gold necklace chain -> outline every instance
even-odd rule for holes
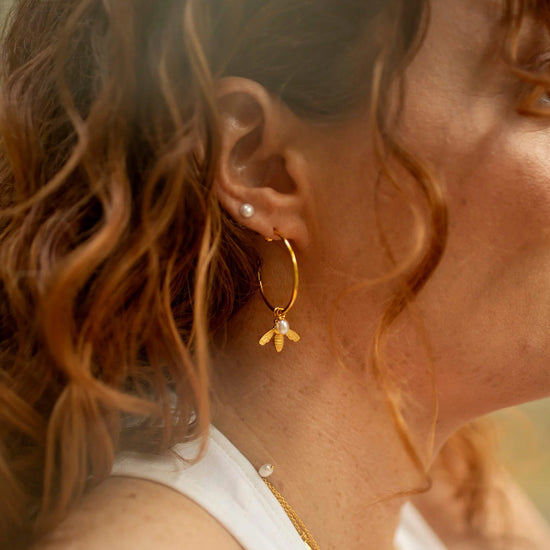
[[[320,550],[319,546],[301,519],[277,489],[264,477],[263,480],[275,497],[283,509],[301,538],[304,542],[308,550]]]

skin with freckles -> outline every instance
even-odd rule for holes
[[[272,482],[296,510],[323,549],[391,549],[401,506],[410,493],[426,487],[425,477],[404,450],[366,358],[369,343],[393,289],[387,282],[345,295],[345,291],[358,282],[382,277],[392,269],[377,227],[377,211],[382,216],[395,257],[404,259],[415,238],[412,215],[403,196],[386,181],[376,190],[378,170],[369,133],[368,108],[342,121],[322,124],[302,120],[257,83],[232,76],[219,82],[218,92],[224,147],[216,181],[217,196],[225,209],[240,223],[258,235],[256,243],[263,260],[263,278],[272,303],[285,305],[292,287],[291,265],[285,248],[270,239],[275,228],[294,244],[300,267],[300,297],[286,319],[302,337],[299,343],[286,341],[283,353],[258,345],[259,338],[272,327],[273,316],[258,295],[215,338],[213,367],[214,423],[256,467],[268,462],[275,465]],[[438,447],[461,425],[485,412],[550,395],[550,124],[515,112],[521,88],[499,56],[496,40],[501,4],[487,0],[435,0],[425,41],[406,73],[406,95],[397,135],[444,184],[450,219],[449,241],[440,265],[417,298],[415,313],[405,312],[391,328],[384,358],[402,386],[404,414],[424,466],[428,468]],[[147,496],[152,489],[141,481],[109,481],[95,497],[97,506],[67,520],[60,533],[96,514],[102,514],[103,536],[117,532],[117,510],[105,516],[101,502],[132,492]],[[167,489],[155,489],[155,509],[148,521],[125,527],[125,542],[155,540],[155,513],[165,517],[175,496]],[[234,539],[202,529],[196,548],[235,548]],[[525,57],[544,52],[543,32],[534,27],[521,38]],[[445,533],[445,518],[437,517],[446,507],[444,494],[435,506],[424,506],[440,533]],[[550,538],[536,518],[532,520],[533,548],[548,548]],[[490,548],[488,542],[453,540],[449,534],[448,548]],[[180,522],[187,538],[193,529],[193,504],[185,500],[186,520]],[[439,409],[433,443],[434,394],[430,369],[434,366]],[[100,548],[104,542],[86,534],[84,529],[82,548]],[[254,206],[255,215],[245,219],[238,213],[243,202]],[[140,510],[147,510],[149,498],[143,498]]]
[[[410,88],[403,128],[413,147],[427,159],[446,183],[450,213],[449,243],[442,263],[418,301],[428,327],[438,368],[438,386],[441,398],[441,418],[451,429],[472,417],[495,409],[548,395],[550,387],[549,350],[549,288],[550,186],[549,133],[547,121],[519,115],[515,110],[521,88],[514,76],[509,74],[496,49],[490,47],[490,38],[498,31],[489,24],[494,5],[474,2],[434,2],[431,29],[422,52],[410,68],[408,84]],[[532,26],[522,36],[523,57],[541,54],[550,46],[541,29]]]
[[[418,298],[417,310],[426,327],[435,369],[440,409],[435,437],[436,450],[462,424],[481,414],[549,394],[550,228],[550,146],[547,123],[517,114],[518,80],[507,70],[493,37],[498,36],[499,3],[450,1],[433,2],[430,28],[420,51],[406,73],[407,94],[399,129],[400,137],[445,185],[450,219],[450,238],[441,264]],[[230,328],[218,360],[220,406],[218,424],[245,450],[250,439],[261,442],[246,455],[260,463],[266,454],[281,470],[277,480],[326,548],[361,547],[362,517],[370,516],[377,527],[368,531],[380,548],[390,545],[388,533],[396,520],[397,501],[381,506],[369,506],[378,496],[421,485],[397,441],[392,441],[380,397],[373,396],[374,383],[367,368],[358,384],[366,343],[388,296],[383,286],[341,299],[334,327],[346,355],[347,370],[337,368],[328,345],[330,308],[341,292],[363,278],[382,276],[388,269],[373,219],[373,165],[368,132],[368,112],[331,128],[304,126],[275,103],[272,143],[281,143],[279,154],[288,158],[288,172],[297,187],[291,196],[304,202],[299,214],[289,210],[288,217],[266,216],[283,234],[286,221],[299,253],[303,283],[299,302],[288,320],[303,334],[299,347],[290,347],[283,360],[250,347],[247,342],[262,316],[269,322],[261,303],[251,305]],[[418,448],[427,450],[433,401],[425,344],[411,315],[403,314],[393,326],[387,352],[388,361],[412,398],[406,414]],[[395,250],[410,240],[411,215],[391,188],[383,188],[383,213],[392,225],[391,239]],[[544,48],[542,29],[533,28],[522,36],[523,56],[531,56]],[[276,266],[285,265],[284,254],[272,259],[274,246],[259,245],[274,281],[285,279]],[[221,176],[221,194],[242,191],[238,180]],[[243,418],[254,435],[241,436],[238,419]],[[261,207],[257,226],[249,226],[263,235]],[[280,297],[289,286],[288,277],[278,290]],[[275,183],[254,181],[254,193],[262,186]],[[249,163],[262,162],[261,156],[250,155]],[[325,472],[321,484],[312,471]],[[237,366],[230,357],[239,357]]]

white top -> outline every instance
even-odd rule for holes
[[[112,471],[112,475],[140,478],[163,484],[183,494],[201,506],[226,528],[245,550],[304,550],[305,545],[279,503],[250,463],[216,428],[212,427],[206,453],[198,463],[190,465],[188,460],[197,455],[198,443],[176,445],[170,454],[158,456],[135,453],[124,453],[118,457]],[[403,507],[401,523],[395,537],[395,550],[446,550],[442,544],[421,516],[412,505],[408,504]]]

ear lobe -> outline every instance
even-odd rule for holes
[[[220,80],[218,90],[218,105],[222,145],[215,185],[218,198],[223,207],[237,222],[266,237],[272,237],[274,228],[299,245],[307,243],[307,230],[302,215],[303,210],[302,175],[297,171],[290,170],[290,159],[293,155],[288,146],[288,129],[292,127],[289,118],[296,117],[281,102],[272,96],[258,83],[238,77],[230,77]],[[241,208],[243,204],[253,205],[254,215],[243,217]]]

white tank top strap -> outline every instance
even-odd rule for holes
[[[415,507],[412,504],[408,503],[403,506],[401,514],[401,521],[395,536],[395,546],[397,550],[446,550],[445,546]]]
[[[197,456],[198,447],[196,443],[176,445],[170,455],[152,456],[133,453],[125,453],[118,457],[111,474],[150,480],[174,489],[197,503],[221,523],[246,550],[304,550],[305,546],[283,509],[250,463],[216,428],[211,427],[207,451],[203,458],[194,465],[187,461]]]

